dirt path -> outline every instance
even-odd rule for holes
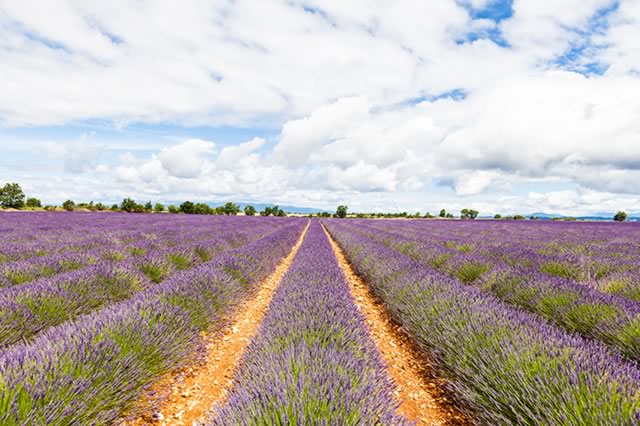
[[[364,315],[370,330],[370,334],[381,354],[396,385],[395,395],[400,403],[398,413],[419,425],[466,425],[470,424],[461,413],[452,406],[450,400],[442,393],[440,383],[434,378],[431,367],[427,359],[418,353],[406,333],[393,324],[381,305],[374,298],[365,282],[357,275],[346,259],[341,249],[328,233],[323,225],[339,263],[342,268],[357,306]]]
[[[140,417],[122,424],[129,426],[136,426],[150,424],[162,426],[167,425],[180,425],[191,426],[209,412],[214,404],[223,402],[232,384],[233,375],[240,359],[263,319],[276,288],[289,268],[306,234],[308,223],[291,251],[278,265],[275,271],[261,284],[257,293],[239,306],[228,327],[220,333],[205,337],[206,351],[203,362],[167,376],[154,384],[140,404],[142,413]]]

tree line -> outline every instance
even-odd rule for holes
[[[166,206],[158,202],[154,204],[150,201],[143,204],[137,202],[131,198],[125,198],[121,203],[108,206],[100,202],[76,203],[72,200],[65,200],[61,206],[64,210],[71,211],[82,209],[93,211],[104,211],[109,210],[117,212],[140,213],[174,213],[209,215],[236,215],[242,212],[247,216],[253,216],[257,214],[264,216],[275,216],[282,217],[288,215],[278,206],[265,207],[262,211],[258,212],[254,206],[248,205],[242,209],[235,203],[229,202],[217,207],[212,207],[204,203],[197,203],[186,201],[177,206],[173,204]],[[55,210],[56,206],[43,206],[41,200],[34,197],[27,197],[18,183],[6,183],[0,190],[0,207],[4,208],[21,209],[25,208],[36,209]],[[363,218],[437,218],[428,212],[424,216],[419,213],[411,214],[406,212],[396,213],[361,213],[349,214],[347,205],[339,205],[334,214],[327,212],[316,213],[316,217],[329,217],[344,218],[348,217]],[[480,213],[476,210],[465,208],[460,211],[459,219],[470,220],[476,219]],[[514,220],[526,220],[525,216],[520,215],[504,216],[496,214],[493,219]],[[625,211],[618,211],[612,219],[617,222],[624,222],[629,217]],[[447,219],[456,218],[453,214],[445,209],[441,209],[437,217]],[[574,218],[560,218],[557,220],[577,220]],[[539,219],[530,216],[530,220]]]

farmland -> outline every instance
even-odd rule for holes
[[[640,425],[640,229],[637,225],[555,222],[324,219],[101,213],[11,213],[0,215],[0,425],[168,424],[245,425],[345,424]]]

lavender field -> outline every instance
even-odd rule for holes
[[[220,425],[387,425],[424,424],[551,425],[640,425],[640,227],[634,224],[490,221],[312,219],[294,218],[102,213],[15,213],[0,215],[0,425],[195,424]],[[404,340],[384,348],[377,337],[381,323],[364,315],[362,297],[355,295],[348,267],[360,277],[384,318]],[[416,357],[425,395],[404,397],[402,379],[390,373],[388,350]],[[184,407],[206,406],[201,414],[190,416],[168,396],[149,409],[144,401],[164,388],[172,388]],[[229,363],[227,376],[218,376],[216,363],[225,363],[225,356],[201,357],[232,342],[238,360]],[[220,389],[221,397],[206,399],[206,389]],[[250,320],[234,322],[244,311]],[[350,265],[340,263],[337,249]]]

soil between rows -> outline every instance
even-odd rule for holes
[[[215,406],[224,403],[227,394],[233,384],[234,373],[245,350],[255,335],[266,313],[274,293],[293,261],[306,235],[309,224],[307,224],[291,251],[278,265],[275,271],[260,284],[256,293],[250,296],[237,307],[227,322],[227,326],[220,332],[203,336],[205,344],[195,364],[167,374],[153,385],[137,404],[136,411],[139,413],[135,419],[123,421],[122,426],[137,426],[150,424],[162,426],[168,425],[191,426],[203,420],[206,415]]]
[[[303,241],[308,229],[307,225],[289,254],[278,265],[275,271],[261,283],[256,292],[238,305],[227,321],[227,326],[221,331],[203,336],[202,352],[195,355],[191,365],[168,373],[151,386],[135,405],[136,416],[122,421],[120,426],[158,425],[192,426],[204,421],[213,408],[224,403],[233,383],[234,374],[247,347],[256,334],[267,311],[272,298],[282,279],[290,267]],[[354,271],[341,249],[322,225],[345,276],[356,305],[365,317],[371,336],[385,363],[396,387],[394,393],[399,404],[398,413],[419,425],[467,425],[472,424],[452,404],[442,390],[442,382],[434,374],[427,358],[417,350],[404,331],[392,322],[382,306],[371,293],[367,285]]]
[[[366,319],[371,337],[379,351],[396,386],[395,395],[399,404],[398,413],[419,425],[467,425],[471,424],[460,411],[453,406],[452,401],[442,392],[442,381],[435,376],[429,361],[424,354],[419,353],[406,333],[392,321],[382,306],[371,293],[367,284],[356,274],[339,246],[322,225],[345,276],[356,304]]]

